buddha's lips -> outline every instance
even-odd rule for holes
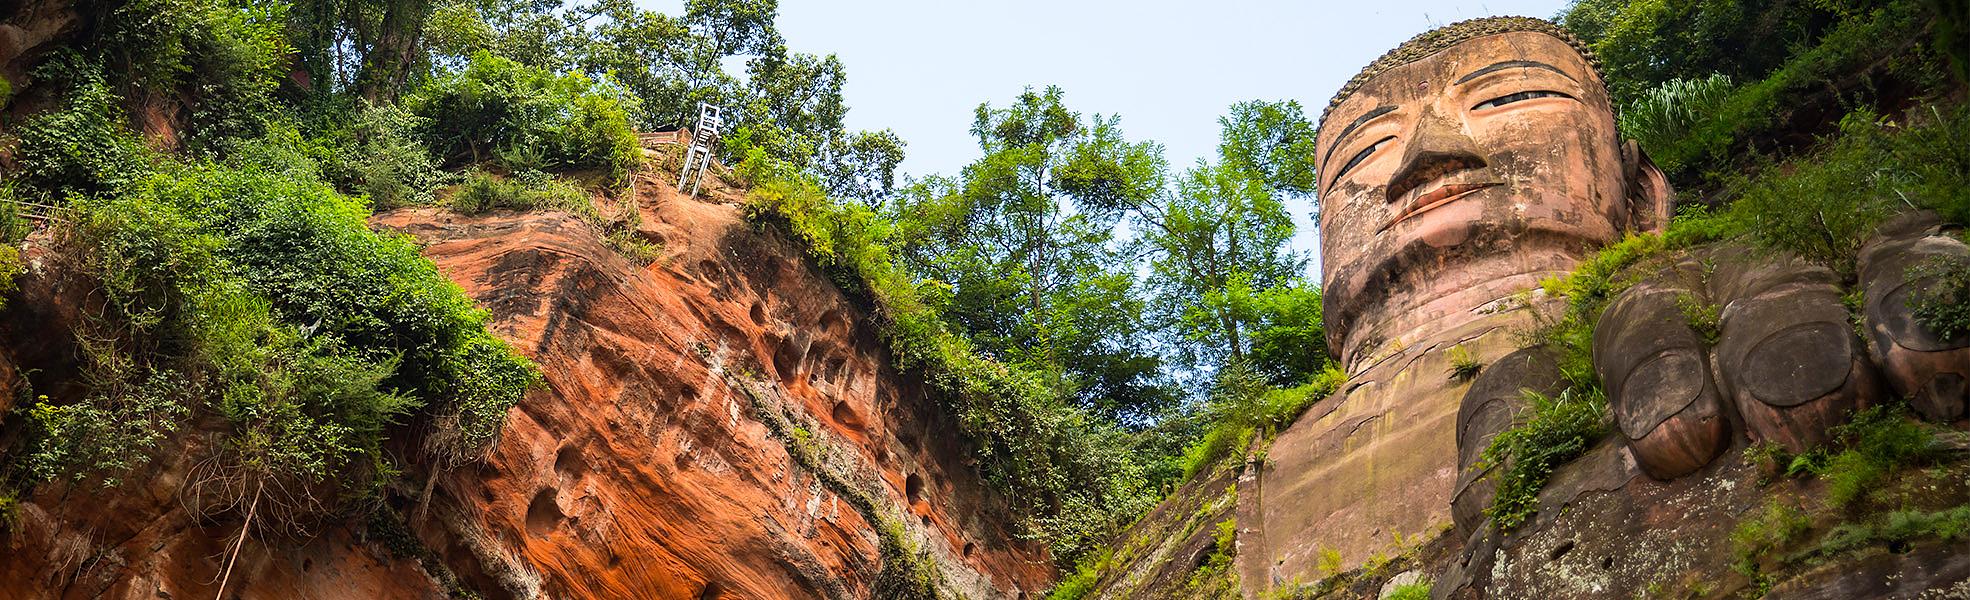
[[[1385,231],[1402,221],[1455,201],[1471,193],[1500,185],[1500,183],[1486,183],[1448,184],[1440,186],[1418,197],[1410,203],[1409,208],[1384,225],[1381,230]]]

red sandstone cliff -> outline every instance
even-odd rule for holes
[[[701,199],[684,197],[653,174],[638,180],[632,197],[643,223],[638,233],[664,249],[654,265],[639,266],[610,249],[593,226],[558,212],[463,217],[434,207],[378,214],[372,224],[416,236],[436,264],[494,315],[494,329],[539,364],[547,382],[511,411],[501,440],[485,462],[431,477],[428,501],[413,489],[393,497],[383,519],[408,521],[415,540],[351,518],[313,524],[310,537],[253,539],[242,552],[225,594],[242,598],[428,598],[463,588],[491,598],[858,598],[871,596],[887,573],[881,521],[939,570],[945,590],[979,598],[1036,596],[1052,575],[1043,547],[1013,538],[1004,504],[983,485],[924,385],[894,368],[868,317],[780,236],[741,219],[738,191],[718,185]],[[189,433],[121,487],[97,490],[43,485],[23,501],[17,522],[0,529],[0,598],[187,598],[216,596],[226,548],[239,530],[236,512],[200,517],[183,486],[202,438]],[[89,291],[44,250],[0,329],[0,385],[19,389],[16,366],[37,381],[61,379],[61,324],[88,304]],[[426,474],[414,468],[406,479],[424,483]],[[43,383],[36,393],[65,393]]]

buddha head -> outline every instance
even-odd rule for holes
[[[1535,285],[1539,278],[1572,269],[1590,250],[1615,240],[1627,230],[1657,230],[1667,219],[1671,193],[1662,175],[1633,144],[1620,141],[1609,95],[1594,58],[1576,39],[1551,22],[1522,16],[1467,20],[1417,36],[1371,64],[1342,89],[1321,118],[1316,145],[1325,311],[1329,342],[1351,370],[1392,341],[1425,331],[1451,327],[1479,318],[1482,308]]]

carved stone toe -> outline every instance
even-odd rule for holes
[[[1970,331],[1949,339],[1939,338],[1916,321],[1908,304],[1908,296],[1928,282],[1909,278],[1911,268],[1939,258],[1970,259],[1970,247],[1951,237],[1940,234],[1932,214],[1919,213],[1905,216],[1883,227],[1883,232],[1864,247],[1859,260],[1860,282],[1864,291],[1864,317],[1870,343],[1868,351],[1895,392],[1908,399],[1917,412],[1930,419],[1953,421],[1965,418],[1970,385]]]
[[[1721,397],[1706,360],[1703,341],[1688,323],[1676,301],[1686,291],[1645,281],[1627,290],[1604,310],[1595,331],[1593,348],[1595,367],[1605,386],[1616,423],[1644,471],[1656,478],[1667,479],[1690,473],[1711,462],[1728,444],[1729,431],[1722,408]]]
[[[1724,305],[1721,316],[1721,336],[1715,352],[1717,371],[1723,375],[1723,383],[1754,441],[1774,441],[1794,452],[1802,452],[1829,439],[1828,429],[1846,422],[1853,411],[1877,399],[1879,383],[1873,367],[1864,356],[1841,300],[1836,276],[1827,269],[1792,259],[1771,259],[1742,254],[1718,265],[1713,288]]]

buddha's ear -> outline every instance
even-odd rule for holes
[[[1666,227],[1673,212],[1674,192],[1665,175],[1647,156],[1637,143],[1626,139],[1621,146],[1623,169],[1631,226],[1637,232],[1659,232]]]

